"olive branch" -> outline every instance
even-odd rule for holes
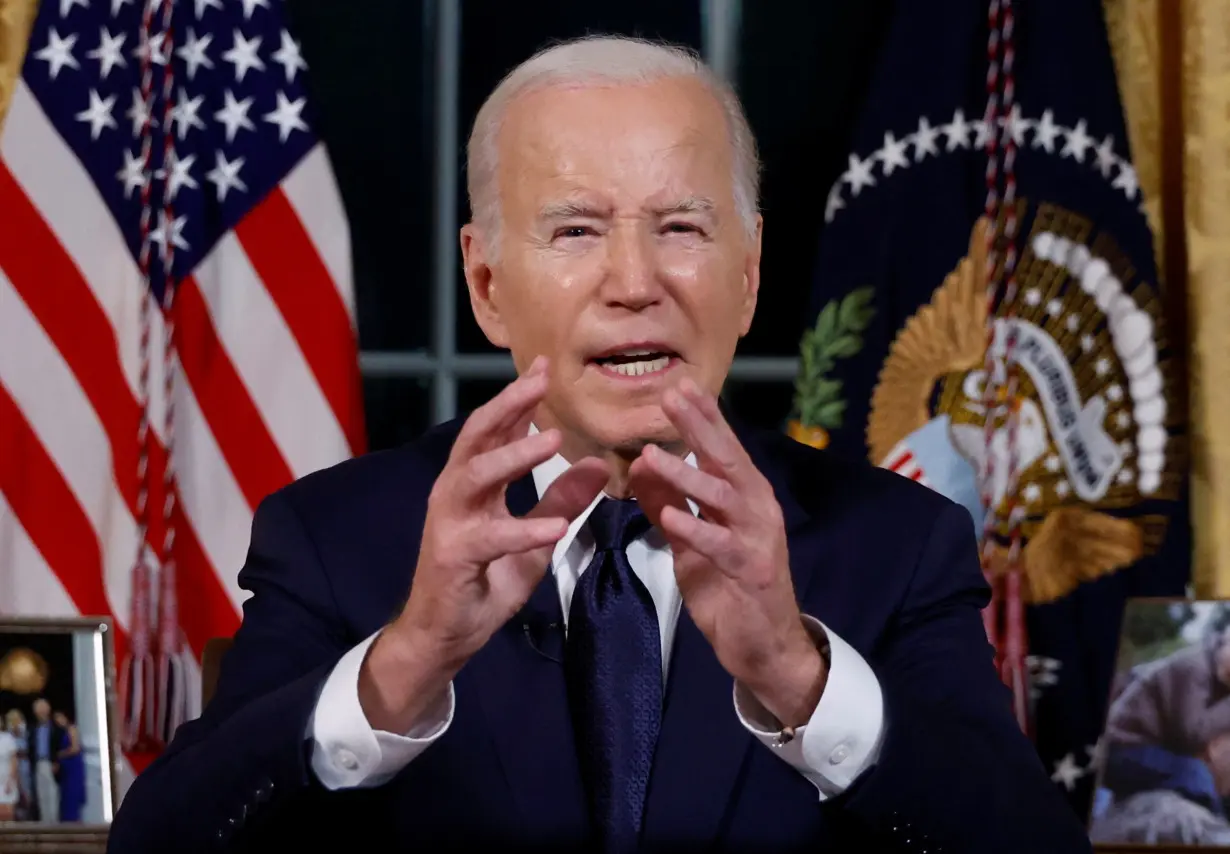
[[[801,365],[795,384],[794,408],[799,420],[804,426],[831,429],[841,427],[846,402],[842,397],[842,381],[827,376],[838,360],[857,354],[863,346],[862,333],[866,330],[876,310],[870,304],[874,295],[873,287],[863,287],[852,291],[839,300],[829,301],[820,312],[814,327],[803,334],[800,344]]]

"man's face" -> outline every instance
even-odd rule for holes
[[[41,699],[34,702],[33,708],[34,713],[38,720],[44,722],[48,720],[50,716],[50,707],[47,701]]]
[[[733,153],[721,106],[696,80],[668,79],[647,84],[548,88],[521,96],[509,108],[499,137],[498,188],[502,217],[497,258],[469,226],[463,234],[467,277],[477,318],[494,344],[509,348],[520,372],[539,355],[549,356],[551,366],[548,395],[536,418],[540,427],[559,427],[589,451],[604,450],[636,451],[647,442],[672,444],[679,438],[659,406],[663,392],[686,375],[715,395],[722,386],[738,341],[751,324],[759,282],[760,230],[750,239],[736,212],[733,189]]]

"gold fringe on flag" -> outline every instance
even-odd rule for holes
[[[20,73],[26,50],[30,31],[37,12],[38,0],[0,0],[0,127],[2,127],[17,79]]]

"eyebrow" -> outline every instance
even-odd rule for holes
[[[675,214],[696,213],[712,214],[717,208],[715,201],[706,197],[694,196],[688,196],[667,206],[653,209],[653,213],[657,216],[662,217]]]
[[[539,213],[540,219],[551,220],[570,219],[579,218],[600,219],[610,216],[610,209],[600,207],[580,201],[563,201],[549,203],[543,206]]]
[[[593,219],[603,219],[611,216],[610,207],[603,207],[579,201],[560,201],[544,204],[539,213],[539,218],[545,220],[555,220],[580,218]],[[716,211],[717,205],[711,198],[699,196],[688,196],[670,204],[652,209],[650,213],[660,218],[672,215],[694,213],[711,214]]]

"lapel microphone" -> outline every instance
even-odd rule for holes
[[[542,657],[562,665],[564,639],[563,634],[563,624],[559,622],[526,621],[522,625],[524,637],[531,648]]]

